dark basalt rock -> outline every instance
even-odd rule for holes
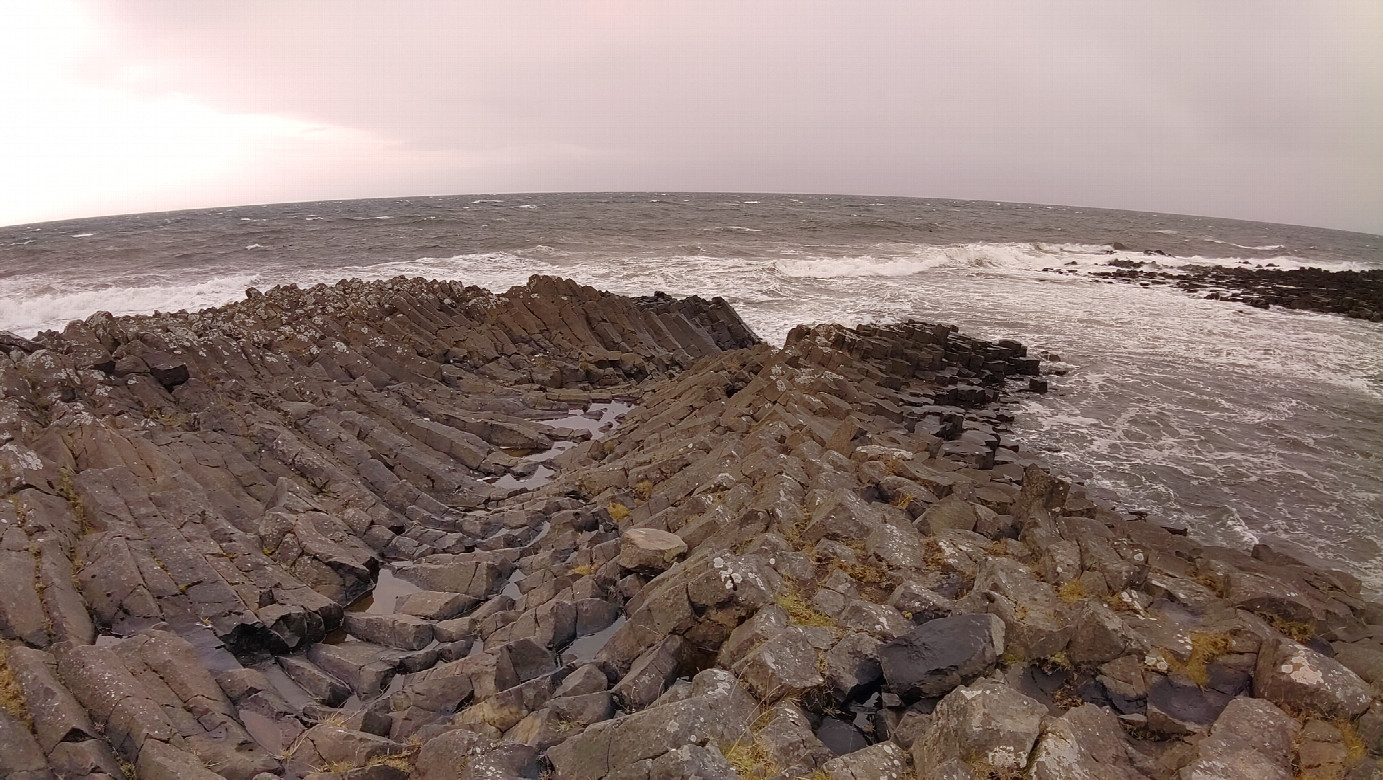
[[[1201,297],[1240,303],[1265,310],[1271,306],[1344,315],[1351,318],[1383,322],[1383,271],[1331,271],[1317,268],[1285,269],[1230,266],[1203,266],[1189,267],[1176,272],[1142,269],[1143,264],[1117,260],[1107,263],[1120,269],[1113,271],[1094,271],[1091,275],[1112,281],[1152,285],[1170,285],[1188,292],[1206,292]]]
[[[1337,768],[1349,721],[1373,750],[1383,741],[1375,689],[1383,614],[1352,579],[1262,548],[1251,555],[1211,547],[1093,500],[1029,455],[1000,446],[1013,418],[1004,394],[1057,379],[1018,342],[981,342],[934,323],[796,327],[780,351],[762,344],[722,299],[624,298],[545,276],[500,295],[450,282],[403,279],[247,291],[245,301],[201,312],[118,318],[102,313],[31,341],[0,334],[0,581],[0,656],[26,710],[0,717],[0,774],[119,775],[129,765],[140,777],[298,777],[327,769],[346,777],[665,778],[794,775],[965,777],[1030,768],[1034,776],[1171,777],[1186,763],[1216,767],[1212,739],[1247,762]],[[1277,724],[1281,710],[1249,692],[1318,718],[1297,747],[1279,724],[1268,748],[1253,741],[1251,724]]]
[[[885,644],[879,648],[878,653],[887,689],[911,702],[924,697],[940,697],[990,671],[1004,651],[1004,623],[993,615],[957,615],[932,620],[919,626],[901,638]]]

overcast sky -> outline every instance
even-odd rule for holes
[[[484,192],[647,190],[826,192],[1020,201],[1190,213],[1383,232],[1383,3],[1250,0],[1039,2],[820,2],[792,0],[413,2],[75,2],[0,0],[0,224],[105,214],[281,201]]]

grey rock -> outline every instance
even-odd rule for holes
[[[35,732],[44,751],[49,753],[61,742],[75,742],[97,737],[98,733],[87,712],[59,680],[55,672],[55,661],[47,652],[26,648],[14,648],[9,654],[9,664],[32,717]]]
[[[792,777],[809,775],[835,754],[815,735],[806,713],[797,704],[787,701],[781,701],[772,707],[767,716],[767,722],[753,734],[753,745],[763,751],[772,766],[778,767],[780,774]]]
[[[599,723],[549,750],[547,755],[559,779],[566,780],[597,780],[623,768],[690,744],[712,744],[725,750],[746,732],[757,711],[754,699],[741,687],[733,676],[723,670],[711,669],[697,675],[686,698]]]
[[[1291,640],[1275,637],[1264,642],[1260,650],[1254,677],[1254,695],[1271,701],[1286,709],[1315,711],[1328,717],[1353,719],[1366,711],[1374,699],[1373,690],[1359,676],[1337,661]]]
[[[12,717],[4,710],[0,708],[0,776],[25,780],[51,777],[47,760],[37,741],[24,724]]]
[[[326,706],[333,707],[338,706],[351,696],[351,688],[347,685],[303,658],[292,656],[281,656],[276,660],[282,670],[311,696]]]
[[[448,620],[463,615],[478,603],[476,599],[465,594],[436,591],[419,591],[402,597],[398,600],[397,611],[402,614],[435,621]]]
[[[1206,733],[1232,698],[1215,690],[1202,689],[1194,685],[1181,683],[1169,677],[1161,677],[1150,686],[1147,696],[1147,726],[1152,731],[1173,736]]]
[[[368,642],[347,641],[339,644],[315,644],[307,650],[307,658],[311,663],[347,685],[358,694],[364,697],[377,695],[387,687],[395,672],[401,653]]]
[[[827,761],[822,768],[831,780],[876,780],[882,778],[903,778],[907,772],[908,756],[902,749],[891,743],[885,742]]]
[[[1005,624],[1005,644],[1007,651],[1024,660],[1046,658],[1065,650],[1074,630],[1074,625],[1067,615],[1066,605],[1057,596],[1051,585],[1038,579],[1029,567],[1007,558],[988,558],[980,565],[972,591],[958,603],[957,609],[969,612],[988,612],[999,617]]]
[[[554,692],[554,697],[575,696],[603,691],[609,687],[608,679],[603,671],[597,665],[588,664],[578,668],[565,678]]]
[[[985,680],[968,687],[956,688],[937,705],[930,729],[913,744],[912,752],[915,769],[920,777],[930,777],[937,768],[951,759],[964,759],[1001,773],[1014,771],[1026,766],[1048,708],[1001,683]]]
[[[700,780],[739,780],[740,776],[720,751],[714,746],[686,745],[668,752],[652,761],[649,771],[649,780],[682,780],[686,778],[696,778]]]
[[[851,723],[841,719],[829,716],[825,716],[815,731],[816,736],[834,755],[843,755],[850,754],[863,749],[869,744],[861,730]]]
[[[978,520],[974,505],[958,496],[948,496],[930,506],[922,516],[920,522],[930,534],[936,535],[947,529],[973,531]]]
[[[627,674],[612,689],[625,710],[637,710],[652,704],[677,677],[690,652],[690,646],[680,636],[669,636],[657,645],[647,651],[636,660]]]
[[[821,670],[834,692],[838,701],[843,701],[877,682],[882,675],[878,654],[881,644],[877,639],[860,632],[850,632],[832,647],[823,657]]]
[[[906,580],[894,590],[887,603],[917,624],[951,615],[954,609],[954,602],[914,581]]]
[[[958,686],[974,680],[994,667],[1005,648],[1005,626],[995,615],[958,615],[934,620],[918,626],[904,636],[880,646],[878,655],[887,689],[907,700],[945,695]]]
[[[418,650],[424,648],[433,641],[433,631],[432,624],[426,620],[408,615],[385,615],[358,613],[347,613],[344,624],[348,633],[364,641],[402,650]]]
[[[1070,710],[1047,725],[1032,755],[1029,771],[1031,780],[1142,780],[1142,775],[1136,771],[1131,760],[1124,732],[1113,713],[1091,704],[1086,704]]]
[[[817,668],[818,653],[811,643],[806,629],[799,626],[791,626],[757,646],[731,668],[759,700],[765,703],[773,703],[786,696],[798,696],[823,684],[825,680]]]
[[[463,729],[455,729],[443,733],[425,742],[420,749],[415,763],[414,776],[420,780],[482,780],[486,778],[525,779],[538,778],[537,753],[531,746],[511,743],[500,743],[483,735]]]
[[[140,751],[136,765],[139,778],[149,780],[219,780],[222,776],[207,768],[203,762],[190,753],[161,741],[149,740]]]
[[[688,546],[680,537],[669,532],[651,528],[633,528],[622,534],[619,557],[620,565],[628,570],[656,573],[664,571],[687,553]]]

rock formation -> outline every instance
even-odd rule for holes
[[[1204,298],[1245,304],[1256,308],[1267,309],[1272,306],[1342,315],[1355,319],[1383,322],[1383,270],[1353,270],[1331,271],[1318,268],[1282,269],[1278,268],[1227,266],[1190,266],[1174,271],[1160,270],[1155,262],[1147,269],[1142,261],[1116,260],[1108,262],[1116,270],[1091,272],[1092,276],[1115,282],[1137,283],[1142,286],[1169,285]]]
[[[721,299],[621,298],[555,278],[538,277],[504,294],[422,279],[277,288],[215,310],[125,318],[98,315],[30,340],[0,334],[0,777],[433,778],[1052,778],[1369,777],[1383,744],[1383,612],[1348,574],[1314,568],[1262,546],[1249,553],[1199,545],[1184,535],[1103,507],[1006,441],[1003,393],[1039,375],[1040,363],[1015,342],[983,343],[936,324],[798,327],[779,351],[765,346]]]

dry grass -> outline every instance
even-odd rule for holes
[[[948,563],[948,557],[940,542],[933,537],[928,537],[923,540],[923,562],[928,569],[942,569],[946,567]]]
[[[1304,643],[1316,634],[1313,624],[1304,622],[1288,620],[1277,615],[1263,615],[1275,630],[1299,643]]]
[[[1078,602],[1087,598],[1088,593],[1084,582],[1078,579],[1067,581],[1057,591],[1057,595],[1062,601],[1070,603]]]
[[[643,479],[634,485],[632,491],[634,495],[639,501],[646,502],[651,497],[654,485],[649,479]]]
[[[725,757],[742,780],[765,780],[778,774],[780,769],[756,737],[752,737],[747,741],[741,740],[732,745],[725,753]]]
[[[1338,719],[1332,723],[1341,732],[1341,741],[1347,750],[1346,766],[1352,766],[1364,758],[1367,752],[1367,746],[1359,734],[1353,722],[1343,719]]]
[[[8,664],[9,648],[7,644],[0,642],[0,709],[29,726],[32,722],[25,700],[12,671]]]
[[[421,740],[417,738],[410,738],[400,751],[373,757],[367,761],[366,766],[385,766],[408,773],[413,773],[417,757],[421,747]]]
[[[621,522],[629,516],[629,508],[618,502],[613,502],[606,508],[612,520],[616,522]]]
[[[75,488],[73,471],[63,467],[59,472],[58,494],[68,502],[79,523],[80,528],[83,534],[87,533],[91,530],[88,517],[83,503]]]
[[[1172,671],[1184,674],[1203,689],[1209,682],[1208,667],[1214,660],[1228,652],[1232,644],[1229,636],[1222,633],[1213,633],[1193,632],[1191,636],[1192,651],[1187,661],[1181,663],[1169,652],[1162,653]]]
[[[833,619],[814,610],[809,603],[797,593],[792,591],[786,591],[779,594],[775,599],[776,604],[786,612],[791,622],[796,625],[833,627],[837,624]]]
[[[974,776],[983,780],[1020,780],[1024,772],[1023,767],[1005,767],[1001,768],[995,767],[983,758],[971,758],[965,761]]]
[[[569,574],[580,577],[594,575],[598,569],[594,564],[588,563],[574,567],[569,570]]]
[[[914,499],[914,495],[907,493],[898,493],[890,502],[891,505],[897,508],[906,510],[910,506]]]

